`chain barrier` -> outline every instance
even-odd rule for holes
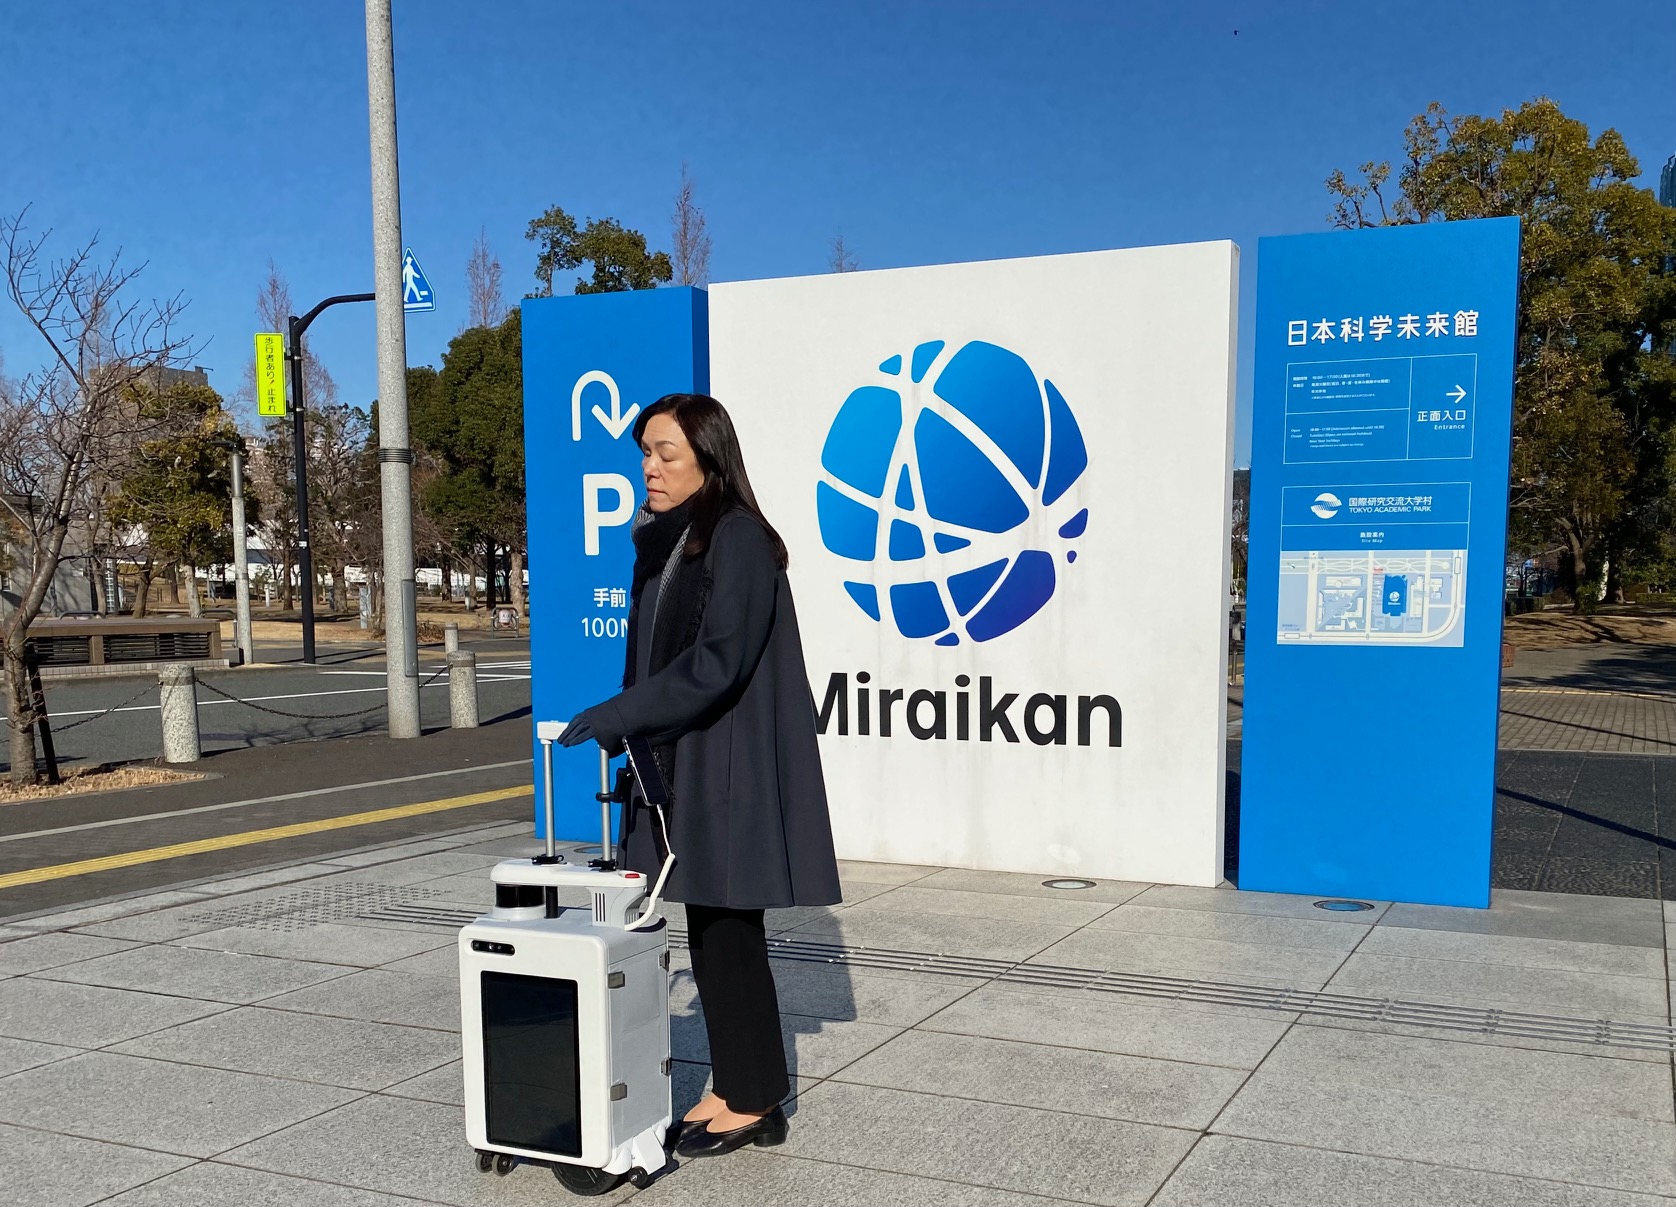
[[[57,724],[47,717],[54,735],[58,735],[107,716],[131,705],[155,689],[156,685],[149,682],[127,699],[100,712],[66,724]]]
[[[235,696],[203,680],[198,680],[198,686],[228,701],[241,704],[261,712],[288,719],[305,720],[334,720],[351,719],[369,715],[387,706],[387,700],[382,700],[364,709],[347,712],[326,714],[315,714],[295,712],[274,708]],[[435,682],[448,672],[448,668],[444,666],[418,686],[421,690]]]

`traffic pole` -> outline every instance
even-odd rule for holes
[[[235,636],[242,665],[250,665],[254,660],[251,613],[251,602],[248,564],[242,442],[235,438],[231,454],[232,482],[232,517],[234,534],[236,607]]]
[[[312,557],[310,545],[305,415],[302,335],[307,323],[292,314],[287,320],[291,384],[291,400],[297,528],[298,569],[301,585],[302,663],[310,665],[315,663],[315,623],[313,593]]]
[[[385,629],[389,733],[394,738],[420,736],[415,579],[411,507],[411,452],[406,387],[405,318],[391,0],[365,0],[371,159],[373,240],[378,342],[378,425],[385,588]]]

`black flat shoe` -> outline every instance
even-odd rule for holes
[[[709,1119],[697,1120],[678,1119],[672,1123],[666,1134],[665,1145],[666,1149],[672,1149],[688,1139],[693,1135],[705,1131]]]
[[[777,1146],[785,1142],[790,1127],[783,1109],[777,1106],[767,1115],[742,1127],[725,1132],[711,1132],[705,1126],[690,1135],[683,1135],[676,1147],[677,1155],[691,1159],[722,1155],[749,1144],[761,1147]]]

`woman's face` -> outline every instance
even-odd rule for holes
[[[642,435],[643,474],[647,488],[649,509],[654,512],[665,512],[685,502],[704,484],[705,474],[680,425],[666,412],[652,417],[647,423]]]

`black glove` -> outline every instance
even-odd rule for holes
[[[566,726],[560,738],[561,745],[568,748],[581,744],[595,738],[595,732],[592,723],[587,718],[587,710],[575,716]]]

